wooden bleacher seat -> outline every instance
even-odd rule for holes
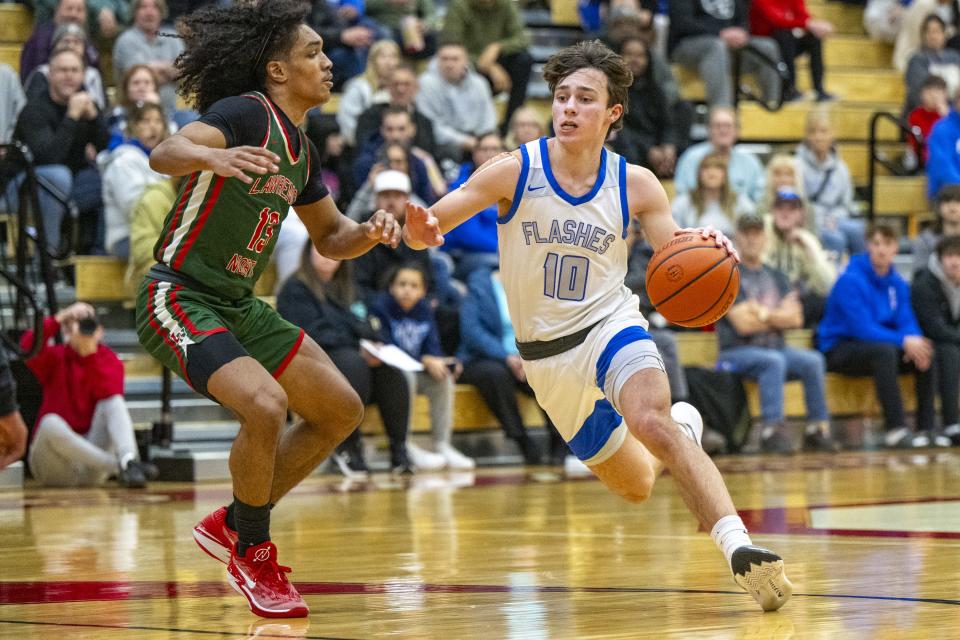
[[[27,7],[21,4],[0,4],[0,43],[21,45],[29,39],[33,29],[33,16]]]

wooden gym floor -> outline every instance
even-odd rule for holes
[[[422,475],[401,483],[384,476],[353,486],[333,477],[309,479],[274,511],[273,536],[313,612],[307,621],[273,622],[257,619],[225,583],[223,566],[200,552],[190,536],[193,523],[230,497],[229,485],[155,485],[145,492],[37,490],[0,494],[0,638],[35,639],[335,638],[488,639],[635,638],[954,638],[960,625],[960,453],[951,452],[861,453],[786,458],[746,457],[720,459],[720,466],[756,542],[774,548],[786,558],[797,594],[780,613],[763,614],[734,584],[717,549],[687,513],[670,478],[663,478],[649,503],[635,506],[620,502],[593,479],[564,480],[550,470],[501,469],[470,474]]]

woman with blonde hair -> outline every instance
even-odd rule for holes
[[[525,106],[516,110],[510,120],[508,129],[508,133],[505,141],[507,149],[516,149],[523,145],[546,135],[547,131],[543,118],[535,108]]]
[[[376,103],[385,103],[389,101],[386,85],[392,73],[400,63],[400,48],[393,40],[381,40],[374,43],[370,49],[365,70],[361,75],[353,78],[345,84],[336,117],[340,132],[349,146],[355,146],[356,142],[355,136],[359,117],[367,108]]]
[[[727,160],[723,155],[715,152],[706,155],[702,160],[698,169],[697,185],[693,190],[677,196],[672,205],[672,214],[680,228],[704,227],[709,226],[731,236],[735,233],[735,221],[741,216],[754,213],[756,208],[746,195],[736,193],[731,187]]]
[[[775,198],[778,191],[784,189],[790,190],[806,200],[802,168],[797,158],[789,154],[783,153],[777,153],[768,160],[765,172],[764,193],[760,203],[762,213],[770,213]]]

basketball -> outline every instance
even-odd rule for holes
[[[676,237],[661,247],[652,257],[647,269],[646,282],[647,293],[653,305],[671,323],[686,327],[698,327],[714,323],[726,313],[736,299],[739,289],[740,279],[738,267],[734,259],[721,247],[717,247],[714,237],[704,239],[700,234],[686,233]]]

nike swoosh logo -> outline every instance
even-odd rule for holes
[[[530,191],[534,191],[542,189],[544,189],[546,185],[542,185],[537,187],[533,187],[532,185],[528,185],[527,190]]]
[[[239,565],[235,564],[235,567],[237,571],[243,579],[246,585],[249,589],[253,589],[256,585],[256,582],[249,578],[242,569],[241,569]]]

